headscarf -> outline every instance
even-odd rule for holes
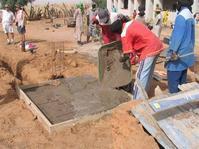
[[[84,11],[84,7],[83,3],[80,3],[80,7],[82,14]]]
[[[81,10],[82,14],[84,12],[84,8],[83,3],[78,3],[80,4],[76,4],[76,8]]]

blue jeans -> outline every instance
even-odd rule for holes
[[[136,73],[136,79],[139,79],[142,86],[145,90],[147,92],[148,92],[150,85],[150,81],[152,80],[153,74],[155,67],[155,66],[158,56],[151,56],[153,57],[148,57],[146,58],[142,61],[141,61],[138,69]],[[134,84],[133,95],[133,99],[144,99],[144,96],[142,92],[136,83]]]
[[[187,75],[187,68],[186,70],[180,71],[167,71],[168,85],[170,94],[171,93],[175,93],[179,92],[178,85],[181,85],[186,83]]]

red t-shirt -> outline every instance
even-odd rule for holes
[[[150,31],[146,26],[139,22],[135,20],[134,21],[126,22],[128,23],[124,24],[123,31],[121,35],[122,39],[123,53],[126,54],[136,55],[139,57],[139,61],[141,61],[145,59],[147,57],[158,55],[163,49],[163,45],[159,38],[155,36],[155,34]],[[132,62],[133,60],[133,55],[132,57]]]

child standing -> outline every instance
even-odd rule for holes
[[[16,15],[16,20],[17,30],[21,37],[21,42],[20,44],[22,51],[25,51],[25,37],[26,29],[25,24],[26,20],[25,17],[26,19],[26,14],[22,7],[23,6],[17,5],[16,6],[16,12],[17,10]]]

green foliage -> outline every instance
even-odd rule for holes
[[[99,8],[106,8],[107,6],[107,0],[93,0],[93,2],[95,2]]]
[[[5,5],[7,0],[0,0],[1,6],[2,7]]]
[[[16,4],[19,4],[23,6],[29,4],[27,3],[31,2],[35,0],[0,0],[0,2],[3,8],[5,5],[6,4],[7,4],[11,6],[12,10],[14,10]]]
[[[14,10],[16,2],[15,0],[7,0],[6,3],[7,4],[11,7],[12,10]]]

